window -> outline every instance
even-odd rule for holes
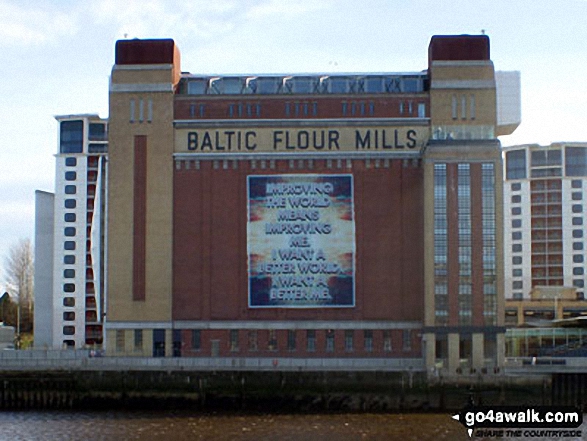
[[[573,217],[572,220],[572,225],[577,226],[583,225],[583,218],[579,217]]]
[[[522,269],[513,269],[512,272],[512,276],[515,277],[522,277]]]
[[[512,247],[512,252],[522,252],[522,244],[513,244]]]
[[[71,121],[62,121],[60,124],[60,153],[82,153],[83,145],[83,120],[73,120]]]
[[[458,113],[458,106],[457,97],[458,96],[454,95],[452,97],[451,107],[452,119],[457,119]]]
[[[364,340],[364,348],[365,352],[372,352],[373,350],[373,331],[371,330],[364,330],[363,334]]]
[[[513,281],[512,285],[512,289],[518,290],[523,289],[523,282],[521,281]]]
[[[512,235],[512,240],[521,240],[522,238],[522,233],[520,232],[513,232]]]
[[[63,334],[68,336],[75,335],[75,327],[73,326],[64,326],[63,329]]]
[[[248,347],[249,351],[254,352],[258,351],[258,334],[257,330],[249,330],[248,333]]]
[[[63,277],[66,278],[74,278],[75,276],[75,270],[73,269],[65,269],[63,272]]]
[[[582,267],[577,267],[573,268],[573,275],[584,275],[584,268]]]
[[[65,180],[68,181],[75,181],[77,177],[77,175],[75,171],[69,171],[65,172]]]
[[[135,329],[134,332],[134,349],[140,352],[143,348],[143,333],[142,329]]]
[[[475,96],[476,95],[472,94],[470,96],[470,117],[473,121],[476,117],[476,105]]]
[[[102,123],[89,123],[89,140],[94,141],[106,141],[107,137],[106,124]]]
[[[123,352],[125,349],[125,331],[123,330],[116,330],[115,342],[115,346],[116,352]]]
[[[345,351],[347,352],[351,352],[353,351],[354,335],[354,331],[352,330],[346,330],[345,333]]]
[[[197,329],[193,329],[191,332],[191,349],[194,351],[199,351],[201,348],[201,330]]]
[[[587,147],[567,147],[566,150],[565,156],[566,176],[587,176]]]
[[[74,241],[65,241],[64,244],[64,249],[67,250],[75,250],[76,248],[76,242]]]
[[[76,231],[75,227],[65,227],[64,230],[64,235],[68,237],[72,237],[76,235]]]
[[[511,202],[514,203],[521,203],[521,195],[513,195],[511,199]]]
[[[573,285],[574,287],[583,288],[584,286],[584,280],[582,279],[574,279],[573,281]]]
[[[577,189],[582,188],[582,181],[580,180],[572,180],[571,182],[571,186],[573,189]]]
[[[76,186],[74,185],[66,185],[65,188],[65,194],[76,194]]]
[[[512,257],[512,264],[517,265],[523,264],[522,263],[522,257],[520,256],[516,256]]]
[[[68,166],[76,166],[77,164],[77,159],[74,157],[69,157],[65,158],[65,165]]]
[[[65,297],[63,300],[63,306],[68,307],[75,307],[75,298],[73,297]]]
[[[391,331],[389,330],[384,330],[383,333],[383,348],[384,352],[391,352],[392,350],[392,344]]]
[[[411,340],[411,330],[405,328],[402,332],[402,337],[403,349],[404,351],[408,351],[412,349]]]
[[[65,199],[64,204],[65,208],[67,208],[71,209],[76,208],[76,200],[74,199]]]
[[[64,264],[75,264],[75,255],[65,255],[63,261]]]
[[[314,330],[308,330],[307,333],[307,351],[310,352],[315,352],[316,348],[316,331]]]
[[[562,157],[561,150],[539,150],[531,152],[531,167],[551,166],[562,165]]]
[[[572,204],[572,212],[575,213],[581,213],[583,212],[583,208],[582,205],[578,204],[574,204],[573,206]]]
[[[583,236],[583,231],[578,229],[577,229],[572,231],[572,237],[575,238],[582,238]]]
[[[511,186],[511,190],[514,191],[520,191],[521,189],[521,183],[512,183]]]
[[[582,250],[583,250],[583,243],[581,242],[574,242],[573,245],[573,250],[577,251]]]
[[[107,153],[108,149],[108,144],[106,143],[89,143],[88,148],[89,153]]]
[[[63,321],[74,321],[75,319],[75,312],[71,311],[67,311],[63,313]]]
[[[63,291],[67,293],[71,293],[75,292],[75,284],[71,283],[67,283],[63,285]]]
[[[335,338],[335,334],[334,330],[327,330],[326,333],[326,349],[325,347],[326,352],[333,352],[334,350]]]
[[[237,330],[230,330],[230,351],[235,352],[239,350],[239,331]]]
[[[295,351],[296,349],[296,331],[294,330],[288,330],[288,332],[287,347],[288,351]]]
[[[582,200],[582,192],[572,192],[572,200],[574,201],[578,201]]]
[[[64,221],[67,222],[75,222],[76,220],[76,214],[74,213],[65,213],[64,216]]]
[[[520,219],[515,219],[513,220],[512,221],[512,228],[521,228],[522,224],[522,220]]]
[[[275,330],[269,330],[268,343],[268,350],[272,351],[276,351],[278,348],[277,338]]]
[[[573,255],[573,262],[576,263],[583,263],[584,259],[584,256],[581,254],[576,254],[578,255]]]
[[[506,180],[519,179],[526,179],[526,153],[523,149],[521,150],[514,150],[506,153]]]
[[[511,209],[512,215],[516,216],[517,215],[521,215],[521,207],[512,207],[512,211]]]

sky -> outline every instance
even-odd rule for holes
[[[521,71],[522,105],[522,123],[514,134],[500,138],[503,146],[533,143],[544,145],[560,141],[587,142],[587,25],[587,0],[361,0],[124,0],[0,0],[0,290],[4,280],[2,269],[9,247],[23,237],[34,240],[34,193],[36,189],[53,192],[58,128],[54,115],[95,113],[108,118],[108,88],[116,40],[126,38],[173,38],[181,51],[182,70],[200,74],[219,73],[401,72],[425,70],[427,66],[427,49],[432,34],[486,34],[490,37],[491,55],[496,70]]]

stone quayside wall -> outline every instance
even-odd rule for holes
[[[450,383],[437,381],[429,383],[422,372],[254,372],[220,371],[216,372],[100,371],[51,372],[46,371],[24,372],[0,372],[0,409],[52,409],[177,408],[201,410],[238,410],[279,412],[316,411],[439,411],[460,410],[471,398],[478,404],[536,405],[551,404],[577,404],[581,395],[574,392],[576,381],[586,382],[558,375],[553,382],[550,376],[523,377],[472,377]]]

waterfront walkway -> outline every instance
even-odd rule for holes
[[[0,351],[0,371],[37,370],[47,371],[56,370],[122,371],[132,370],[145,371],[333,371],[355,371],[424,372],[425,368],[422,359],[406,358],[402,359],[392,358],[308,358],[234,357],[168,357],[164,358],[142,357],[92,356],[89,350],[13,350],[9,351]]]

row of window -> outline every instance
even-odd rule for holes
[[[179,89],[180,93],[194,95],[267,94],[345,94],[414,93],[422,93],[425,89],[425,76],[411,76],[375,75],[363,76],[351,75],[317,76],[300,76],[232,77],[190,78],[181,82]]]
[[[244,117],[251,118],[258,118],[262,117],[262,107],[261,103],[242,102],[228,104],[226,114],[228,118],[240,118]],[[318,116],[318,101],[284,102],[284,113],[285,117],[299,117]],[[341,104],[341,115],[345,117],[362,116],[375,116],[375,101],[343,101]],[[414,116],[417,108],[417,116],[423,119],[426,115],[426,107],[425,103],[415,103],[412,101],[401,101],[399,104],[399,114]],[[206,105],[202,103],[197,104],[191,104],[189,108],[190,117],[194,118],[198,117],[203,119],[206,115]]]
[[[146,105],[143,98],[137,99],[139,100],[130,99],[129,108],[129,122],[133,123],[138,120],[139,124],[145,122],[145,118],[148,123],[153,122],[153,100],[148,98]],[[138,106],[138,112],[136,111]]]
[[[564,171],[566,176],[587,176],[587,147],[569,147],[564,148],[564,162],[563,160],[561,150],[530,151],[530,164],[531,168],[530,173],[531,177],[539,177],[562,176],[564,163]],[[527,175],[527,153],[525,149],[506,151],[506,179],[510,180],[515,179],[526,179]]]
[[[60,153],[82,153],[84,140],[84,120],[69,120],[60,122]],[[92,146],[99,146],[100,149],[105,149],[106,144],[102,144],[107,141],[107,123],[89,123],[88,128],[88,141],[97,141],[89,144],[89,150],[92,151]],[[66,166],[76,166],[74,158],[70,158],[66,159]]]
[[[476,119],[476,102],[474,93],[468,96],[464,94],[459,97],[456,94],[452,96],[451,113],[452,111],[452,119],[455,120],[459,118],[464,120],[468,118],[472,120]]]
[[[248,351],[254,352],[264,349],[259,347],[259,330],[248,330],[247,335],[246,347]],[[228,338],[229,349],[234,352],[240,351],[243,343],[239,340],[242,333],[238,330],[230,330]],[[363,330],[362,335],[362,350],[369,352],[374,352],[374,330]],[[305,330],[306,343],[305,348],[307,352],[316,352],[317,348],[317,330]],[[286,350],[295,352],[298,348],[298,337],[301,331],[287,330]],[[335,349],[335,330],[324,330],[324,351],[333,353]],[[355,330],[344,330],[344,343],[345,351],[350,352],[355,350]],[[198,351],[202,350],[202,337],[201,330],[191,330],[191,351]],[[276,330],[267,330],[268,334],[266,350],[271,351],[279,350]],[[382,335],[382,350],[386,352],[392,352],[392,335],[391,330],[383,330]],[[409,352],[412,348],[412,330],[402,330],[402,350]],[[134,330],[134,350],[143,350],[143,330]],[[117,351],[124,351],[124,331],[117,331],[116,340]]]

